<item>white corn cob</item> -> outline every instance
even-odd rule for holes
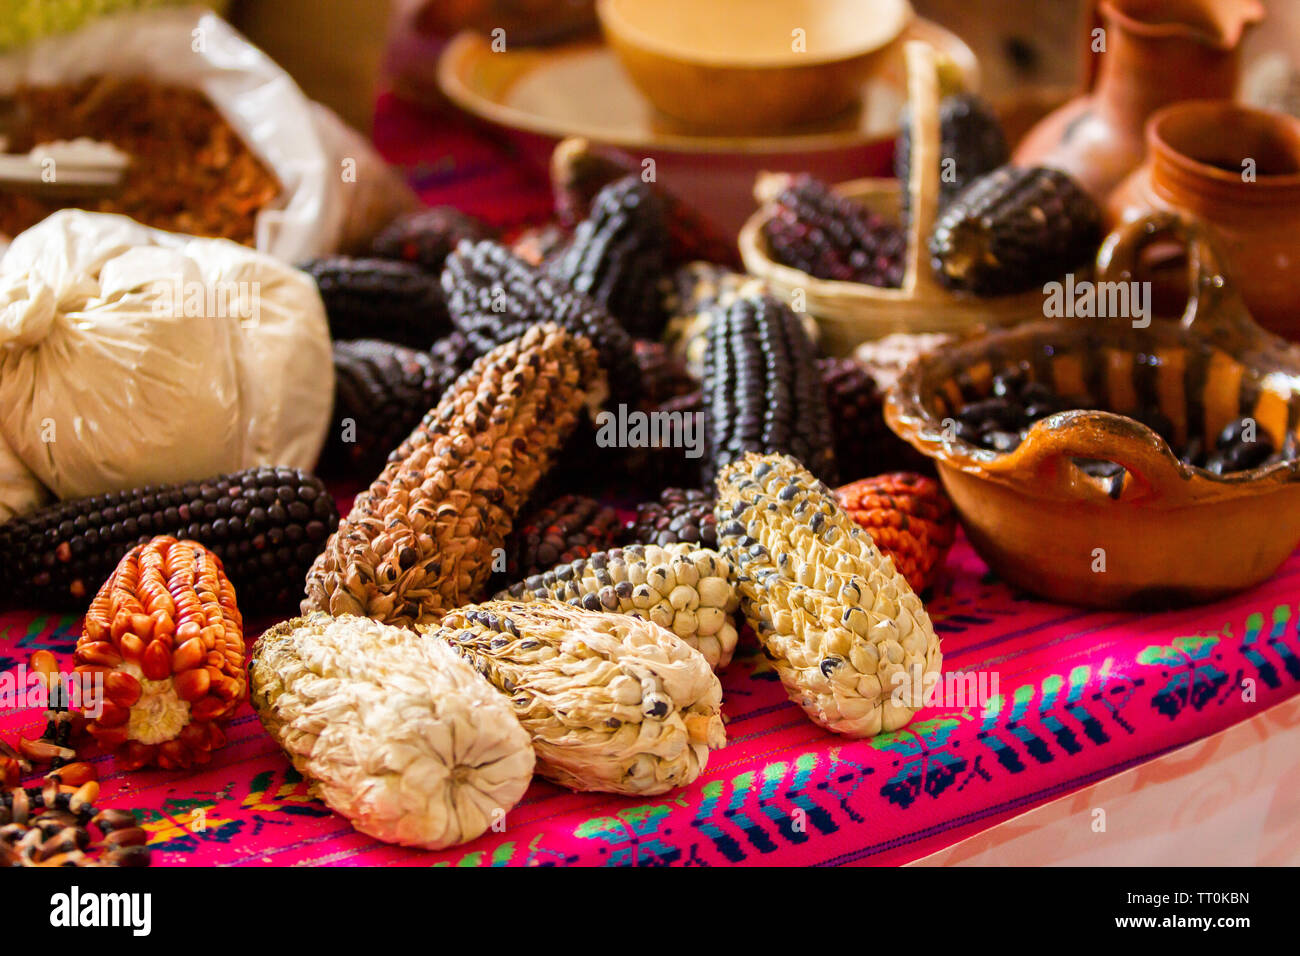
[[[506,700],[445,645],[366,618],[317,614],[283,623],[264,633],[255,646],[250,671],[253,704],[264,725],[324,801],[361,831],[387,842],[437,849],[472,840],[497,821],[522,797],[530,782],[535,760],[530,740]]]
[[[730,663],[737,641],[737,631],[731,619],[739,600],[731,581],[732,567],[718,552],[686,542],[662,547],[655,545],[632,545],[599,553],[530,577],[495,595],[498,599],[531,600],[551,598],[590,610],[625,614],[651,621],[671,631],[703,654],[710,666],[716,669]]]
[[[923,703],[926,690],[939,675],[942,660],[939,640],[918,597],[868,535],[840,508],[831,491],[789,456],[748,454],[722,471],[717,480],[719,548],[736,569],[742,612],[750,622],[790,696],[818,725],[857,738],[902,728]]]
[[[703,657],[682,640],[654,623],[613,613],[589,611],[551,600],[527,602],[494,601],[452,610],[436,625],[420,628],[433,639],[445,641],[509,698],[520,721],[534,741],[538,773],[570,789],[641,795],[659,794],[694,781],[706,765],[709,750],[724,746],[725,734],[720,711],[722,687]]]

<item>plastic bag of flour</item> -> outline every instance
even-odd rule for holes
[[[256,248],[292,264],[335,251],[343,245],[356,245],[357,224],[398,210],[413,199],[404,183],[395,182],[379,196],[379,184],[364,183],[348,172],[359,167],[383,169],[383,163],[371,146],[309,100],[286,72],[222,19],[197,7],[124,13],[99,19],[72,33],[45,39],[0,57],[0,96],[21,85],[44,86],[75,82],[97,75],[141,76],[201,90],[278,179],[283,189],[279,198],[256,217]],[[356,208],[360,201],[383,206],[379,213]]]
[[[332,353],[323,306],[311,279],[280,261],[226,240],[201,239],[149,229],[123,217],[65,209],[16,237],[0,261],[0,435],[26,467],[61,499],[154,483],[194,479],[259,464],[312,468],[324,442],[333,396]]]

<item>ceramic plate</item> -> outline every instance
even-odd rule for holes
[[[904,101],[905,80],[901,54],[889,57],[879,74],[866,84],[862,109],[825,123],[770,136],[709,136],[690,132],[656,111],[633,84],[609,47],[597,42],[493,53],[488,37],[467,31],[450,40],[438,64],[438,83],[443,92],[462,109],[503,129],[543,165],[556,141],[568,136],[582,136],[656,159],[664,183],[723,227],[736,232],[754,207],[751,190],[755,174],[764,169],[802,169],[833,182],[873,175],[888,175],[899,111]],[[926,40],[952,60],[970,88],[978,86],[978,66],[973,53],[959,38],[935,24],[918,18],[908,28],[904,38]]]

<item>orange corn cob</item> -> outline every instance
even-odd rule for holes
[[[879,548],[893,559],[896,568],[906,579],[914,591],[919,594],[932,583],[954,539],[956,522],[951,504],[937,482],[924,476],[906,472],[896,472],[859,480],[835,490],[841,505],[861,528],[867,530]]]
[[[218,557],[196,542],[160,536],[130,550],[98,592],[87,613],[75,656],[77,674],[103,673],[104,702],[101,716],[90,720],[86,729],[129,770],[152,764],[168,770],[208,762],[211,752],[226,742],[222,726],[247,696],[242,621],[232,586]]]

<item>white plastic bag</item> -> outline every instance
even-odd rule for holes
[[[312,468],[323,444],[333,398],[332,352],[323,306],[311,279],[276,259],[224,240],[201,239],[150,229],[123,217],[63,209],[15,238],[0,262],[0,432],[19,459],[61,499],[154,483],[189,480],[262,463]]]
[[[99,19],[71,34],[52,37],[0,57],[0,95],[8,94],[21,84],[44,86],[75,82],[97,75],[140,75],[201,90],[281,182],[282,195],[257,217],[256,248],[293,264],[335,250],[342,238],[348,213],[340,158],[326,143],[311,104],[287,73],[219,17],[198,7],[125,13]]]

